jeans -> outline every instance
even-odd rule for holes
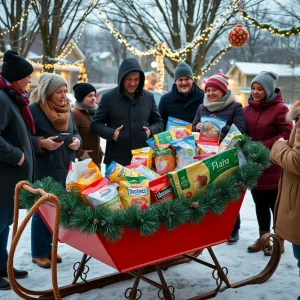
[[[274,217],[274,209],[277,197],[278,191],[276,190],[252,190],[251,192],[256,208],[256,213],[260,232],[261,231],[268,231],[270,230],[271,218],[271,211]]]
[[[8,256],[7,247],[9,232],[9,227],[13,222],[13,208],[1,208],[0,211],[0,270],[2,270],[6,269],[7,265]]]
[[[300,245],[292,244],[293,248],[293,251],[294,255],[298,262],[297,264],[299,269],[299,276],[300,274]]]
[[[233,234],[239,233],[238,232],[240,228],[241,221],[240,219],[240,215],[239,213],[235,223],[232,233]]]
[[[32,218],[31,227],[31,252],[32,258],[40,258],[47,257],[47,256],[52,250],[52,234],[38,213],[39,212],[35,212]]]

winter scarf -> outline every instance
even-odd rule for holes
[[[54,103],[48,100],[45,102],[40,102],[39,105],[56,130],[63,132],[63,131],[67,131],[69,122],[70,114],[70,105],[68,100],[65,101],[65,105],[63,107],[55,105]]]
[[[90,107],[85,104],[86,103],[76,101],[75,104],[76,108],[80,109],[78,110],[83,110],[87,111],[90,118],[92,120],[93,117],[97,110],[98,106],[96,103],[94,107]]]
[[[33,118],[28,106],[30,102],[29,100],[27,91],[22,91],[16,88],[2,76],[0,74],[0,89],[5,90],[3,91],[9,95],[11,93],[16,95],[16,100],[17,104],[20,108],[21,114],[23,119],[31,134],[35,134],[35,130]]]
[[[205,95],[203,104],[210,112],[214,112],[223,110],[224,109],[236,100],[234,96],[229,89],[228,92],[217,102],[210,102],[207,96]]]

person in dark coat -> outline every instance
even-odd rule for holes
[[[251,94],[248,103],[244,110],[246,119],[247,129],[247,134],[251,137],[253,141],[260,141],[266,147],[271,150],[274,143],[281,138],[288,141],[293,126],[292,122],[286,120],[286,116],[288,109],[283,100],[280,89],[276,88],[276,83],[278,76],[272,72],[262,72],[255,77],[251,83]],[[274,208],[278,192],[278,183],[282,170],[280,166],[272,164],[269,168],[265,170],[258,180],[257,186],[251,191],[253,199],[255,203],[257,219],[259,227],[259,237],[270,231],[271,217],[271,210],[274,218]],[[261,251],[258,240],[254,244],[248,247],[248,252],[257,252]]]
[[[193,73],[191,67],[183,61],[176,66],[174,74],[175,82],[172,87],[172,90],[161,97],[158,108],[160,114],[163,119],[165,128],[169,116],[183,120],[192,123],[199,105],[203,103],[204,93],[193,81]]]
[[[0,190],[1,194],[0,207],[0,290],[10,289],[10,285],[8,281],[2,277],[7,277],[7,261],[8,257],[7,246],[9,231],[9,227],[13,222],[14,192],[16,184],[20,181],[25,180],[32,181],[33,177],[34,157],[30,136],[34,131],[34,124],[32,116],[28,108],[29,101],[26,89],[27,85],[31,82],[31,75],[33,71],[32,65],[15,51],[7,50],[4,54],[3,63],[0,75],[0,171]],[[14,269],[15,277],[22,278],[27,276],[29,272]]]
[[[153,94],[143,89],[144,86],[145,76],[137,60],[133,58],[125,58],[120,66],[118,76],[118,87],[115,88],[105,93],[102,98],[92,122],[92,130],[107,141],[104,162],[105,164],[109,164],[113,161],[125,166],[130,164],[132,156],[131,150],[148,146],[146,142],[150,137],[163,131],[163,122],[156,105]]]
[[[98,135],[91,131],[91,123],[96,111],[98,107],[96,103],[96,90],[94,86],[88,83],[78,83],[73,86],[76,101],[75,105],[73,109],[74,118],[76,126],[80,134],[82,141],[82,148],[78,151],[76,156],[78,159],[82,159],[91,158],[96,165],[100,168],[103,154],[102,150],[100,146],[100,139]]]
[[[238,128],[240,132],[244,134],[246,131],[246,126],[244,114],[242,105],[238,102],[235,101],[235,97],[229,89],[228,91],[228,79],[223,73],[219,73],[212,76],[207,80],[205,87],[205,92],[204,103],[200,105],[196,113],[193,123],[193,131],[200,131],[202,126],[201,119],[202,116],[208,116],[212,115],[216,117],[222,118],[226,120],[226,125],[222,129],[222,136],[225,136],[228,132],[232,123]],[[240,220],[240,216],[239,214],[235,224],[230,238],[227,244],[231,245],[236,244],[239,239]]]
[[[74,118],[70,108],[70,101],[66,98],[67,88],[67,83],[65,79],[59,75],[54,73],[43,73],[40,77],[38,86],[31,94],[31,98],[32,103],[29,107],[34,119],[36,134],[31,137],[36,159],[34,180],[40,180],[44,177],[49,176],[64,186],[69,167],[71,161],[75,161],[76,151],[81,147],[81,139],[74,122]],[[52,235],[47,227],[38,213],[35,213],[32,218],[31,235],[31,247],[32,261],[42,268],[51,268]],[[64,141],[56,142],[55,140],[61,132],[70,134]],[[63,260],[58,256],[58,263]]]

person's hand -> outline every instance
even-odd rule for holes
[[[151,135],[151,131],[150,130],[148,127],[143,126],[143,128],[146,133],[147,139],[149,139]]]
[[[24,164],[25,157],[24,153],[23,153],[21,158],[19,162],[18,163],[19,166],[22,166],[23,162]]]
[[[59,137],[57,136],[51,136],[53,137],[49,137],[46,139],[41,139],[40,142],[40,146],[41,150],[43,148],[48,150],[51,151],[55,150],[61,146],[64,142],[65,141],[57,142],[52,141]]]
[[[200,123],[197,123],[196,128],[197,131],[200,131],[202,127],[202,123],[198,122]]]
[[[112,139],[115,141],[117,141],[120,131],[123,129],[123,125],[119,126],[121,127],[116,128],[116,129],[113,135]]]
[[[79,149],[80,145],[80,141],[77,137],[73,137],[72,142],[72,143],[68,145],[70,149],[74,150],[75,151]]]

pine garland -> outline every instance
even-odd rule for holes
[[[253,142],[250,138],[245,136],[243,140],[239,142],[240,147],[247,161],[247,163],[240,167],[236,173],[227,176],[215,183],[207,185],[204,193],[199,194],[191,198],[187,198],[181,196],[174,200],[169,200],[151,205],[149,209],[145,210],[141,210],[138,206],[132,206],[125,210],[119,210],[114,212],[102,206],[94,208],[89,207],[81,200],[81,196],[76,194],[74,190],[67,192],[63,186],[49,177],[44,178],[32,184],[32,188],[40,188],[57,196],[61,203],[61,211],[60,222],[62,227],[66,229],[75,229],[85,234],[89,235],[99,233],[111,241],[116,241],[122,237],[124,227],[134,230],[138,230],[142,236],[146,236],[154,234],[163,223],[170,230],[188,222],[199,223],[209,211],[219,215],[222,214],[229,202],[238,200],[242,192],[255,186],[258,178],[265,168],[269,167],[270,161],[269,157],[270,155],[269,150],[259,142]],[[21,208],[30,209],[34,203],[41,195],[36,195],[22,189],[20,196],[20,204]]]

